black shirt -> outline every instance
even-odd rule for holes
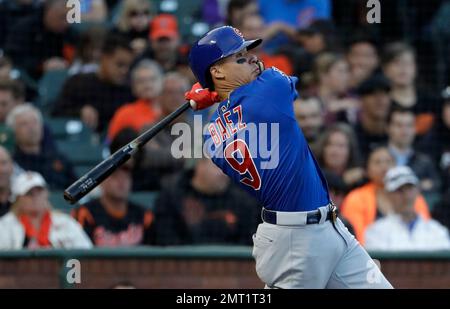
[[[94,107],[99,112],[99,125],[97,129],[100,132],[107,128],[109,122],[118,108],[124,104],[132,102],[134,99],[128,86],[116,85],[100,80],[96,73],[90,73],[88,74],[81,74],[75,75],[66,81],[58,102],[53,112],[54,116],[59,116],[80,117],[80,111],[83,106],[90,105]]]
[[[44,178],[51,189],[55,189],[60,190],[64,189],[73,183],[77,178],[72,165],[65,157],[54,149],[42,148],[42,152],[38,154],[27,154],[18,148],[16,149],[13,156],[14,161],[25,170],[35,171],[40,173]]]
[[[111,247],[140,245],[145,244],[152,244],[153,213],[135,204],[128,202],[127,212],[122,216],[115,216],[107,212],[98,198],[85,204],[74,210],[73,215],[83,227],[86,233],[90,238],[95,246],[107,246]]]
[[[241,189],[232,184],[228,185],[224,192],[213,194],[206,194],[198,191],[191,184],[193,172],[180,172],[164,184],[160,195],[155,204],[155,224],[156,244],[161,245],[202,244],[238,244],[251,245],[252,237],[260,220],[261,207],[254,198]]]
[[[1,217],[7,213],[10,209],[11,205],[11,203],[8,199],[8,201],[1,203],[0,204],[0,217]]]
[[[378,135],[372,134],[366,131],[360,122],[359,122],[353,126],[355,134],[357,138],[358,144],[363,158],[367,158],[370,152],[374,147],[387,144],[388,138],[386,133]]]

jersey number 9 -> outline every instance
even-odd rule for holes
[[[255,190],[259,190],[261,186],[261,179],[258,171],[252,158],[248,147],[245,141],[240,139],[236,139],[225,147],[224,154],[226,160],[234,170],[238,172],[241,175],[240,182],[246,185],[251,187]],[[240,152],[240,158],[236,157],[237,152]]]

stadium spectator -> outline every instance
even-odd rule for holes
[[[71,38],[68,29],[68,24],[66,16],[68,11],[65,0],[48,0],[43,4],[43,8],[34,14],[20,20],[15,24],[13,32],[9,31],[5,46],[5,53],[10,56],[15,66],[19,67],[36,80],[40,78],[42,74],[50,70],[55,70],[67,68],[70,55],[69,52],[72,48],[69,42]]]
[[[101,185],[101,194],[100,198],[92,200],[74,210],[72,214],[83,227],[95,246],[108,247],[137,246],[136,245],[150,244],[152,240],[152,226],[154,217],[151,211],[131,202],[129,198],[132,186],[132,171],[134,160],[129,160],[105,180]],[[111,153],[116,151],[129,142],[127,131],[121,131],[112,142],[110,146]]]
[[[133,53],[126,39],[116,35],[109,35],[105,40],[102,49],[99,69],[96,73],[84,74],[80,74],[73,76],[66,81],[63,87],[59,100],[56,105],[53,112],[54,116],[61,116],[80,117],[83,122],[88,126],[100,132],[107,128],[107,125],[118,108],[127,102],[131,102],[133,99],[131,92],[126,80],[129,68],[133,60]]]
[[[24,102],[25,95],[25,90],[23,85],[20,81],[5,79],[7,80],[0,80],[0,124],[4,124],[6,120],[8,113],[16,106]]]
[[[229,0],[227,7],[226,24],[231,26],[236,27],[245,19],[250,16],[255,15],[259,15],[259,8],[257,0]]]
[[[414,203],[420,191],[419,186],[419,180],[411,169],[405,166],[391,168],[387,173],[384,181],[386,190],[393,208],[393,212],[378,220],[368,227],[365,236],[366,240],[365,247],[369,250],[442,250],[450,248],[450,242],[448,230],[438,222],[432,219],[426,220],[417,215],[414,209]]]
[[[418,145],[418,149],[421,151],[431,155],[439,168],[443,182],[442,189],[444,191],[450,187],[450,85],[442,91],[442,101],[441,112],[438,119],[437,118],[432,130]]]
[[[388,135],[388,147],[396,162],[396,166],[409,166],[414,172],[421,182],[418,185],[420,191],[423,193],[430,205],[433,205],[433,200],[437,200],[441,183],[438,172],[432,160],[427,154],[416,151],[413,144],[415,137],[415,115],[411,110],[398,107],[394,107],[391,111],[388,120],[388,125],[387,129]]]
[[[125,0],[122,4],[122,8],[120,12],[115,27],[111,30],[126,37],[130,40],[130,45],[134,51],[135,55],[140,55],[148,46],[148,38],[150,21],[153,14],[150,3],[149,1],[135,0]]]
[[[356,116],[356,112],[358,105],[358,101],[347,96],[347,92],[349,88],[349,68],[345,58],[339,55],[331,53],[323,53],[316,57],[314,62],[313,77],[313,83],[317,85],[316,93],[323,105],[325,113],[325,123],[332,123],[339,121],[352,122]]]
[[[37,12],[41,4],[41,0],[9,0],[7,1],[1,1],[0,4],[0,51],[4,46],[5,42],[9,32],[13,28],[16,23],[25,18]]]
[[[384,187],[383,179],[389,169],[395,166],[394,159],[386,146],[376,147],[369,155],[366,170],[366,174],[369,181],[366,185],[352,190],[345,198],[340,209],[343,217],[347,219],[354,228],[356,238],[363,246],[365,243],[365,232],[368,226],[378,219],[392,212],[392,206]],[[414,205],[414,210],[425,219],[429,219],[430,217],[428,206],[423,196],[419,194],[415,200]]]
[[[263,39],[263,43],[280,33],[283,33],[292,37],[294,36],[296,31],[288,25],[281,23],[274,23],[269,26],[265,26],[261,16],[256,14],[253,14],[246,17],[240,21],[238,28],[246,39],[255,39],[259,38]],[[291,61],[287,56],[280,54],[269,54],[263,51],[262,44],[251,51],[263,62],[266,67],[270,67],[274,66],[281,70],[288,75],[293,75],[293,69]]]
[[[327,20],[315,20],[308,27],[300,29],[295,35],[294,38],[304,49],[307,52],[311,55],[314,56],[326,51],[331,52],[340,50],[340,43],[338,37],[337,30],[332,22]]]
[[[11,60],[7,57],[3,55],[2,56],[2,51],[0,51],[0,80],[11,79],[12,77],[12,71],[13,69]]]
[[[151,58],[158,62],[165,72],[174,71],[180,63],[181,58],[180,51],[180,37],[177,20],[175,16],[168,14],[159,14],[152,21],[149,35],[152,54]]]
[[[126,127],[133,128],[136,132],[140,132],[144,126],[152,123],[158,119],[160,114],[159,107],[156,101],[162,90],[163,76],[162,70],[158,64],[151,60],[143,60],[131,71],[131,81],[133,93],[137,99],[135,102],[124,105],[117,110],[112,119],[109,125],[108,136],[108,140],[113,140],[116,134]]]
[[[105,28],[93,26],[82,32],[80,36],[76,50],[74,59],[68,71],[69,75],[83,74],[94,73],[98,71],[101,53],[102,46],[106,35]]]
[[[385,144],[387,141],[387,134],[386,130],[388,117],[391,104],[389,96],[390,86],[389,81],[380,75],[375,75],[366,80],[358,87],[357,92],[360,98],[360,107],[359,120],[353,127],[356,134],[360,150],[364,158],[367,158],[370,150],[378,145]]]
[[[357,89],[361,83],[374,74],[379,66],[379,56],[377,47],[378,45],[376,41],[368,35],[356,33],[352,38],[347,47],[346,57],[350,67],[350,87],[353,89]]]
[[[251,243],[251,236],[256,230],[260,209],[255,201],[243,191],[231,184],[228,177],[220,171],[208,157],[197,160],[193,171],[182,171],[166,182],[156,203],[155,212],[155,226],[156,244],[163,245],[210,244],[243,244],[247,245]]]
[[[311,97],[304,99],[297,99],[294,103],[294,110],[297,122],[300,126],[305,137],[310,145],[311,147],[318,139],[324,128],[323,109],[320,100],[316,97]]]
[[[365,175],[365,171],[361,166],[361,159],[358,146],[355,135],[351,127],[342,123],[338,123],[328,127],[320,137],[315,146],[317,160],[322,169],[331,171],[342,178],[348,190],[362,183]]]
[[[9,211],[11,204],[10,200],[11,188],[11,180],[13,173],[13,162],[10,155],[6,149],[2,146],[0,146],[0,217],[4,215]]]
[[[424,90],[416,86],[417,69],[416,64],[416,57],[414,49],[410,46],[403,43],[398,42],[389,44],[385,48],[381,59],[381,63],[385,76],[390,80],[392,87],[390,94],[394,106],[397,105],[401,107],[407,108],[412,110],[416,116],[416,129],[418,137],[422,136],[430,130],[438,112],[438,101]]]
[[[159,190],[162,181],[165,177],[174,173],[184,166],[184,158],[176,158],[172,155],[171,148],[174,141],[178,136],[171,134],[173,126],[177,123],[187,123],[188,119],[186,115],[181,115],[172,123],[166,127],[144,146],[144,151],[140,167],[137,172],[140,176],[135,177],[137,183],[134,190]],[[185,102],[184,93],[189,90],[189,81],[179,73],[173,72],[165,75],[161,94],[158,100],[161,111],[161,118],[165,117],[174,111]]]
[[[75,181],[77,178],[74,172],[72,164],[54,147],[45,147],[43,141],[44,135],[43,130],[44,130],[41,112],[32,105],[27,103],[15,107],[7,116],[6,124],[14,130],[16,146],[13,156],[16,163],[26,170],[35,171],[43,175],[51,189],[64,189]]]
[[[30,249],[43,248],[63,248],[67,249],[74,248],[87,249],[92,247],[92,243],[84,232],[79,224],[68,215],[53,210],[48,198],[48,191],[46,183],[44,179],[39,173],[33,172],[25,172],[16,178],[12,185],[12,193],[14,201],[9,212],[0,219],[0,225],[2,228],[0,235],[0,249],[5,250],[10,250],[26,248]]]

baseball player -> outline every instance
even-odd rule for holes
[[[286,75],[274,67],[268,69],[249,51],[261,43],[261,39],[246,41],[238,29],[228,26],[223,26],[210,31],[194,44],[190,53],[190,67],[199,82],[185,95],[195,109],[204,109],[220,101],[205,134],[205,145],[213,162],[234,181],[257,198],[264,206],[262,210],[262,222],[253,237],[253,255],[256,261],[256,272],[267,288],[392,288],[372,259],[348,231],[337,217],[335,208],[329,196],[326,181],[295,119],[292,102],[298,97],[295,86],[298,78]],[[255,145],[263,137],[268,137],[270,153],[278,156],[277,164],[267,164]],[[257,128],[261,124],[278,124],[278,131],[267,133],[248,134],[249,127]]]

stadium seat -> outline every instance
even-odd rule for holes
[[[53,208],[53,209],[58,210],[65,213],[70,213],[70,211],[77,205],[72,205],[66,201],[64,199],[63,195],[63,191],[53,191],[53,190],[49,192],[49,200]]]
[[[0,124],[0,145],[4,146],[11,154],[14,150],[15,146],[15,138],[14,133],[11,128],[10,128],[4,124]]]
[[[57,146],[60,152],[66,156],[68,160],[76,166],[85,165],[90,165],[92,166],[98,164],[103,158],[103,147],[92,142],[88,139],[68,139],[66,140],[57,140]]]
[[[49,127],[55,139],[59,140],[68,139],[66,138],[75,139],[89,139],[92,135],[92,130],[85,126],[80,120],[68,118],[60,117],[50,118],[45,119],[45,122]]]
[[[68,75],[67,70],[53,70],[45,73],[40,80],[38,84],[38,90],[39,96],[37,100],[37,104],[41,109],[44,114],[48,114],[52,109],[53,105],[57,99],[66,79],[67,79]]]

